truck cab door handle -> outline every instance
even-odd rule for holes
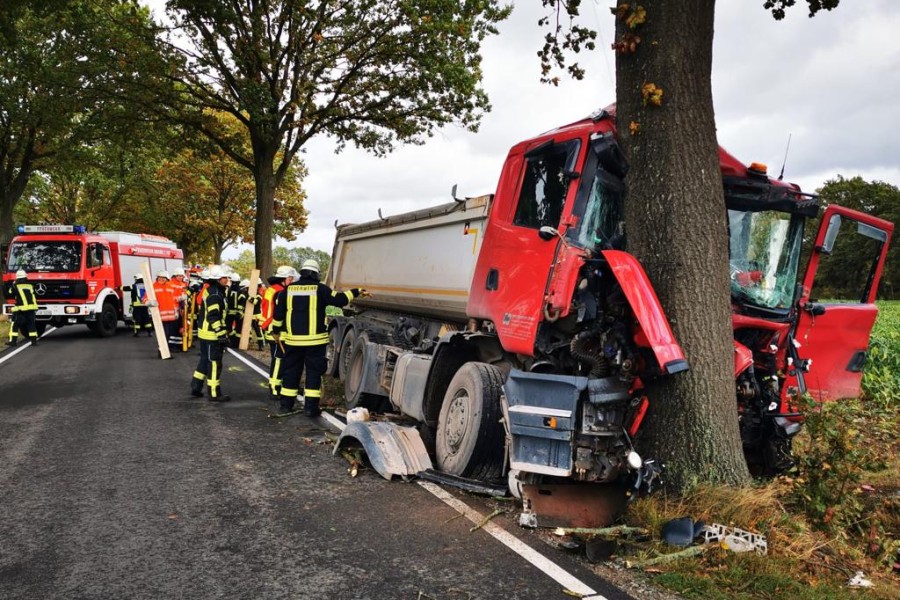
[[[499,271],[495,268],[493,268],[488,271],[486,282],[486,289],[490,291],[494,291],[498,289],[499,285]]]

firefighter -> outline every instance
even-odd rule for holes
[[[146,287],[141,273],[134,274],[134,284],[131,286],[124,286],[123,290],[131,292],[132,319],[133,321],[133,337],[138,337],[141,331],[146,331],[148,337],[152,336],[152,322],[147,304],[149,300],[146,294]]]
[[[327,306],[344,307],[357,297],[366,294],[365,290],[354,288],[345,292],[334,291],[319,281],[319,266],[316,260],[308,259],[301,266],[299,279],[291,284],[277,297],[272,328],[277,343],[283,343],[286,349],[279,410],[280,414],[291,412],[299,392],[299,382],[304,366],[306,371],[303,395],[305,399],[304,412],[308,417],[316,417],[321,413],[319,403],[321,396],[321,378],[327,367],[326,351],[328,336],[325,311]]]
[[[178,314],[176,300],[176,289],[170,285],[170,275],[167,271],[163,270],[157,273],[156,280],[153,285],[160,317],[167,342],[169,345],[181,343],[179,332]]]
[[[244,305],[246,302],[246,295],[244,295],[244,304],[240,303],[240,275],[233,271],[230,275],[231,284],[228,290],[227,300],[228,306],[228,312],[227,325],[229,344],[232,348],[237,348],[239,344],[240,332],[241,326],[240,319],[243,315]]]
[[[203,397],[204,380],[208,386],[209,400],[216,402],[227,402],[231,400],[230,396],[223,395],[220,388],[223,356],[227,341],[227,333],[225,325],[225,319],[227,315],[227,303],[225,297],[230,280],[228,275],[218,264],[209,269],[207,293],[201,304],[200,310],[197,318],[198,336],[200,343],[200,358],[191,382],[191,394],[196,397]]]
[[[33,286],[27,281],[27,273],[23,270],[17,270],[15,281],[9,285],[7,295],[15,298],[15,303],[7,346],[16,346],[19,333],[27,337],[33,346],[38,344],[38,336],[36,326],[36,314],[38,306]]]
[[[176,325],[174,328],[174,337],[170,336],[170,342],[174,342],[177,345],[181,345],[182,341],[184,315],[188,299],[188,283],[186,277],[185,270],[179,267],[174,269],[172,273],[172,277],[169,281],[169,286],[175,299],[176,307]]]
[[[282,381],[282,361],[284,357],[284,346],[271,336],[276,297],[299,275],[292,266],[283,265],[278,267],[274,276],[269,278],[267,287],[261,301],[261,318],[260,327],[266,337],[269,344],[271,357],[269,374],[270,402],[278,403]]]
[[[264,283],[259,283],[256,295],[249,299],[253,307],[252,331],[256,342],[257,350],[262,351],[266,340],[265,334],[260,326],[262,320],[261,315],[261,301],[266,287]],[[247,284],[249,287],[249,280]]]

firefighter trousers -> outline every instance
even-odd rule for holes
[[[21,310],[13,313],[12,322],[9,333],[9,342],[17,340],[19,332],[30,341],[36,341],[38,337],[36,326],[36,311],[32,310]]]
[[[327,368],[326,348],[328,344],[320,344],[312,346],[285,346],[286,351],[283,361],[283,382],[281,390],[281,402],[283,408],[290,408],[284,404],[293,403],[299,394],[299,382],[305,366],[305,381],[303,395],[306,400],[306,411],[317,413],[321,394],[321,379]]]
[[[148,306],[142,305],[140,306],[133,306],[132,311],[132,315],[134,332],[138,333],[141,331],[150,331],[152,328],[152,322]]]
[[[273,396],[277,396],[280,392],[282,386],[283,374],[283,361],[285,357],[283,346],[279,346],[277,342],[270,340],[269,342],[271,359],[269,373],[269,383],[270,391]]]
[[[202,392],[205,380],[208,387],[209,397],[213,399],[222,396],[220,388],[221,382],[222,362],[224,351],[223,342],[200,339],[200,356],[198,364],[192,378],[191,387],[193,392]]]

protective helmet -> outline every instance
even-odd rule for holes
[[[135,272],[134,277],[135,280],[142,279],[143,275],[142,273],[136,273]]]
[[[23,279],[27,278],[27,274],[25,270],[20,269],[15,273],[16,279]]]
[[[203,269],[200,274],[200,279],[205,280],[210,279],[210,273],[209,269]]]
[[[229,276],[221,266],[217,265],[213,265],[209,270],[208,278],[216,280]]]
[[[297,273],[295,269],[288,265],[283,265],[278,267],[275,273],[275,277],[282,278],[293,277],[297,278]]]
[[[319,265],[317,261],[313,259],[306,259],[302,264],[300,270],[303,271],[311,271],[317,274],[319,273]]]
[[[235,272],[230,273],[230,278],[232,282],[239,282],[241,278],[239,274]]]
[[[240,281],[239,286],[242,288],[248,288],[250,284],[249,279],[244,279]]]
[[[180,268],[176,268],[172,271],[173,276],[185,276],[185,271],[184,269],[179,267]]]
[[[169,272],[165,270],[160,270],[162,271],[157,272],[156,277],[158,278],[163,277],[161,278],[169,279],[171,278]]]

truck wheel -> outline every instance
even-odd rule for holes
[[[438,420],[435,450],[437,463],[440,470],[451,474],[485,480],[497,479],[502,475],[505,433],[501,421],[500,395],[503,378],[500,369],[484,363],[470,362],[463,365],[454,376],[445,394]]]
[[[350,357],[354,343],[357,337],[356,331],[351,328],[345,332],[338,354],[338,363],[336,366],[336,377],[340,379],[345,378],[349,370]]]
[[[108,302],[103,305],[101,312],[97,317],[96,334],[101,337],[112,337],[116,332],[118,321],[118,317],[116,307],[111,303]]]
[[[351,349],[347,367],[343,378],[344,384],[345,400],[347,408],[363,407],[373,411],[378,411],[381,406],[381,399],[378,395],[362,392],[363,382],[367,379],[370,362],[367,355],[375,346],[369,343],[369,337],[365,332],[355,339]]]
[[[330,328],[328,342],[326,350],[327,365],[326,370],[326,374],[334,377],[338,377],[338,359],[340,355],[339,350],[339,340],[337,337],[339,332],[337,327]]]

